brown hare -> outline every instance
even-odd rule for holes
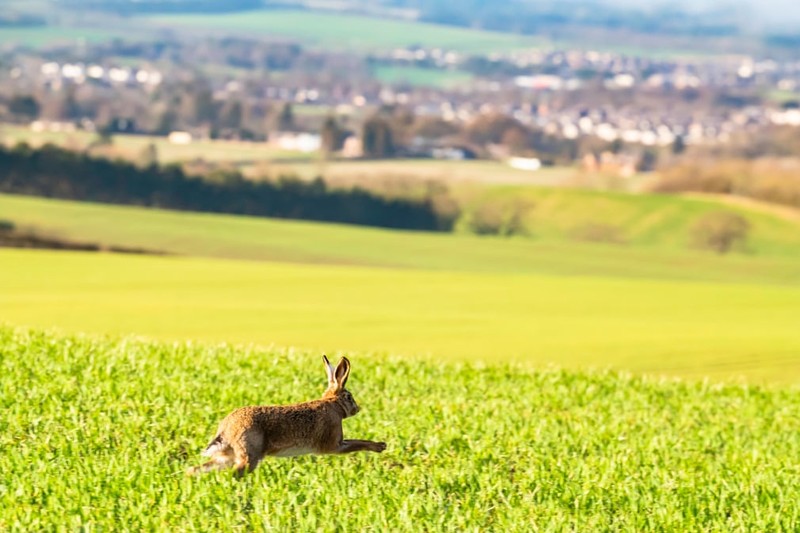
[[[338,454],[362,451],[383,452],[386,448],[386,443],[363,440],[343,440],[342,419],[358,414],[360,409],[351,394],[345,387],[350,371],[350,362],[344,356],[334,370],[327,357],[323,356],[328,379],[328,386],[321,399],[286,406],[250,406],[237,409],[224,418],[220,424],[217,434],[201,455],[212,458],[206,464],[188,469],[187,474],[234,467],[238,474],[253,470],[265,456],[294,456],[306,454]]]

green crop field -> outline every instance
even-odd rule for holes
[[[644,373],[725,378],[742,376],[754,381],[796,382],[800,377],[800,332],[797,327],[800,286],[557,275],[481,273],[183,258],[0,249],[0,323],[114,334],[135,333],[166,339],[249,342],[323,350],[383,351],[404,356],[423,355],[452,360],[513,360],[575,368],[614,367]]]
[[[456,51],[481,53],[517,49],[542,44],[542,40],[535,37],[445,26],[426,23],[378,18],[351,14],[294,10],[264,10],[260,11],[206,15],[198,14],[165,15],[138,19],[158,26],[187,31],[200,31],[221,34],[246,34],[273,39],[292,39],[318,47],[371,51],[413,46],[437,47]]]
[[[389,66],[379,66],[373,69],[374,76],[381,82],[393,84],[407,84],[413,86],[423,86],[447,88],[452,88],[457,85],[471,82],[473,78],[469,73],[440,69],[413,67]]]
[[[532,237],[510,239],[383,230],[359,227],[110,206],[0,195],[0,219],[66,240],[160,250],[180,256],[156,257],[11,250],[0,251],[0,323],[116,334],[135,333],[168,339],[251,342],[318,349],[383,350],[399,355],[427,355],[448,359],[515,360],[577,368],[610,366],[645,373],[724,378],[742,376],[752,381],[795,382],[800,376],[800,337],[795,323],[800,304],[799,222],[785,215],[728,205],[750,217],[754,230],[747,252],[723,256],[686,249],[686,228],[701,213],[721,208],[717,201],[659,196],[636,196],[571,190],[496,188],[486,194],[529,193],[536,205]],[[622,224],[631,240],[625,245],[569,241],[568,229],[583,219]]]
[[[228,345],[173,344],[63,336],[0,328],[0,404],[3,408],[0,463],[0,529],[7,531],[91,530],[480,531],[796,531],[800,525],[800,467],[800,395],[798,391],[645,379],[604,372],[533,371],[521,366],[438,363],[386,356],[348,353],[354,365],[348,386],[364,410],[344,423],[345,437],[387,441],[385,453],[265,459],[255,472],[239,480],[226,471],[190,478],[182,475],[187,466],[196,465],[220,418],[236,406],[257,403],[289,403],[318,397],[326,382],[318,352],[253,349]]]
[[[496,238],[457,234],[393,231],[352,226],[247,217],[179,212],[74,202],[0,194],[0,220],[11,221],[22,229],[30,228],[45,235],[73,241],[142,248],[184,255],[326,264],[342,264],[467,272],[601,275],[628,278],[655,278],[783,284],[800,282],[800,221],[742,206],[728,206],[709,199],[687,199],[668,196],[629,195],[561,189],[499,187],[484,193],[501,198],[521,196],[533,203],[530,238]],[[689,228],[698,215],[720,209],[730,209],[748,216],[753,228],[746,253],[734,253],[723,257],[687,248]],[[572,230],[597,221],[620,227],[627,244],[584,243],[570,238]]]
[[[60,44],[79,44],[89,42],[96,42],[109,41],[115,38],[132,37],[123,30],[105,29],[86,27],[37,26],[28,28],[0,28],[0,45],[6,46],[15,45],[37,47]],[[140,38],[146,34],[139,34]]]

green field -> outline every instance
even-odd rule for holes
[[[748,252],[723,256],[686,249],[686,229],[698,215],[721,206],[712,200],[527,188],[492,188],[487,194],[530,194],[536,205],[532,237],[510,239],[384,230],[338,225],[140,209],[0,195],[0,217],[20,227],[67,240],[160,250],[180,257],[158,257],[0,250],[0,323],[119,334],[135,333],[168,339],[250,342],[328,350],[385,351],[399,355],[426,355],[448,359],[515,360],[577,368],[610,366],[644,373],[723,378],[743,376],[752,381],[795,382],[800,378],[800,335],[795,324],[800,304],[800,234],[796,218],[729,205],[749,217],[754,228]],[[623,224],[630,240],[624,245],[577,242],[568,238],[568,229],[587,219]]]
[[[380,66],[373,69],[373,74],[376,79],[384,83],[395,84],[407,84],[413,86],[421,86],[447,88],[453,88],[460,84],[470,83],[474,78],[468,73],[448,70],[414,67],[386,66]]]
[[[241,342],[325,350],[383,351],[399,355],[424,355],[453,360],[515,360],[577,368],[612,366],[645,373],[724,378],[744,376],[754,381],[796,382],[800,377],[800,333],[797,328],[800,287],[558,275],[457,273],[404,269],[132,256],[84,253],[0,250],[0,321],[19,325],[116,334],[132,332],[158,338]]]
[[[166,15],[139,19],[157,26],[187,31],[221,34],[245,34],[273,39],[291,39],[319,47],[367,51],[386,50],[399,47],[420,46],[441,48],[469,53],[484,53],[529,47],[541,44],[542,40],[535,37],[452,27],[418,22],[386,19],[350,14],[294,10],[265,10],[261,11],[208,15],[204,14]]]
[[[222,416],[237,406],[256,403],[286,403],[318,397],[325,385],[319,352],[248,349],[227,345],[171,344],[61,336],[0,328],[0,404],[3,408],[0,436],[0,529],[7,531],[93,530],[472,531],[796,531],[800,525],[800,467],[800,394],[794,391],[649,380],[612,373],[580,373],[512,367],[423,362],[384,356],[352,354],[353,370],[348,386],[364,410],[344,423],[345,437],[385,440],[389,448],[382,454],[265,459],[255,472],[238,481],[227,471],[187,479],[182,472],[203,459],[199,456]]]
[[[180,212],[63,201],[0,194],[0,218],[46,235],[73,241],[142,248],[184,255],[244,259],[409,268],[445,271],[590,275],[790,284],[800,283],[800,220],[738,206],[727,206],[708,199],[687,199],[669,196],[629,195],[564,189],[497,187],[482,193],[501,198],[523,196],[535,205],[530,217],[531,237],[506,239],[457,234],[393,231],[364,227],[247,217]],[[735,253],[723,257],[687,248],[690,224],[705,212],[728,208],[748,216],[753,228],[746,253]],[[620,227],[627,244],[584,243],[570,238],[573,229],[596,221]]]
[[[19,28],[0,28],[0,46],[7,46],[15,45],[37,47],[48,45],[68,44],[77,45],[88,42],[98,42],[109,41],[115,38],[133,37],[128,33],[122,30],[105,29],[87,27],[83,28],[77,27],[41,26],[43,27]],[[145,36],[141,33],[140,37]]]

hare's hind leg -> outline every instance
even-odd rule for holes
[[[244,437],[232,445],[235,457],[235,461],[234,465],[237,475],[241,476],[246,472],[252,472],[257,466],[263,457],[263,445],[264,441],[263,436],[256,432],[249,432],[242,436]]]
[[[351,453],[361,451],[371,451],[379,453],[386,449],[386,443],[382,442],[377,442],[365,440],[360,440],[354,439],[352,440],[343,440],[340,444],[336,452],[337,453]]]

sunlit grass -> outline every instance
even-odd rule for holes
[[[613,367],[644,373],[692,376],[744,377],[752,381],[796,382],[800,377],[800,331],[797,327],[800,293],[798,286],[558,275],[483,273],[238,261],[167,257],[141,257],[107,254],[0,250],[0,323],[115,334],[136,333],[167,339],[249,342],[322,350],[385,351],[399,355],[427,355],[450,360],[515,360],[541,364],[556,363],[570,368]]]
[[[499,531],[793,531],[800,525],[800,467],[800,395],[795,391],[650,380],[612,373],[576,373],[492,364],[487,366],[427,362],[347,352],[354,364],[349,387],[364,410],[344,423],[345,437],[387,440],[385,453],[265,460],[254,473],[238,481],[228,471],[186,479],[184,469],[203,460],[198,454],[212,436],[218,420],[234,407],[256,403],[286,403],[318,397],[325,384],[319,352],[250,349],[225,345],[172,344],[59,336],[0,328],[0,407],[0,530],[140,530]]]

